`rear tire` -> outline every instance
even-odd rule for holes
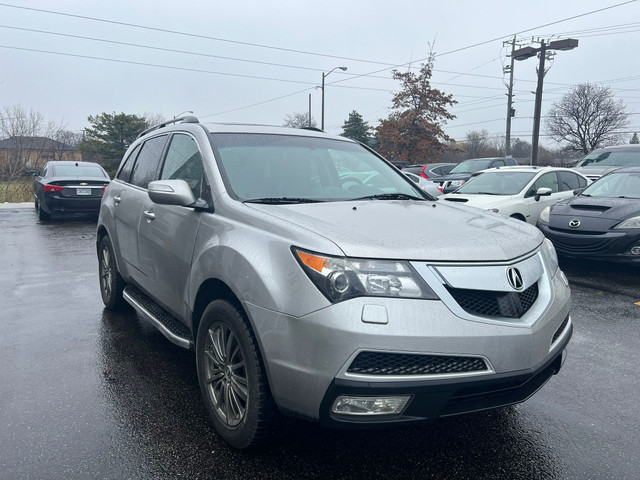
[[[117,270],[113,248],[109,238],[106,234],[100,241],[98,252],[100,289],[103,302],[106,308],[110,310],[118,310],[123,308],[128,305],[124,299],[122,293],[126,285],[126,283]]]
[[[38,215],[38,219],[41,221],[45,221],[50,219],[50,214],[44,211],[42,208],[41,202],[36,202],[36,208]]]
[[[228,443],[236,448],[241,449],[257,445],[263,441],[269,433],[276,409],[270,394],[265,370],[255,337],[244,312],[225,300],[214,300],[205,309],[197,332],[196,355],[198,378],[205,405],[217,433]]]

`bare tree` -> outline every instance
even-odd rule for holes
[[[465,141],[465,147],[468,158],[478,158],[482,156],[487,148],[489,138],[489,134],[487,130],[480,131],[471,131],[466,134]]]
[[[310,126],[317,128],[317,122],[311,116],[311,125],[309,122],[309,112],[295,112],[287,115],[286,114],[283,126],[295,128],[305,128]]]
[[[43,130],[44,119],[40,113],[32,110],[28,111],[18,105],[5,106],[0,113],[0,136],[5,142],[5,147],[0,153],[0,179],[4,181],[5,198],[7,198],[12,183],[23,177],[26,171],[34,167],[34,163],[37,164],[41,155],[40,147],[35,139]]]
[[[546,131],[556,142],[566,142],[571,150],[585,154],[599,147],[620,142],[620,130],[628,125],[628,112],[622,100],[616,101],[612,92],[609,88],[588,83],[584,83],[576,86],[559,101],[553,104],[545,122]]]

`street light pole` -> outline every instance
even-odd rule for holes
[[[335,67],[327,73],[322,72],[322,81],[321,88],[322,92],[321,113],[321,130],[325,131],[324,130],[325,105],[325,78],[336,69],[339,69],[343,71],[347,71],[347,67],[341,66],[339,67]]]

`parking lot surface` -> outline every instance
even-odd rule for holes
[[[95,245],[95,220],[71,218],[38,223],[33,207],[5,205],[0,211],[0,461],[0,479],[101,478],[341,479],[352,478],[386,479],[429,478],[537,479],[638,478],[640,467],[640,370],[638,363],[640,332],[640,267],[625,267],[596,263],[561,263],[572,284],[574,334],[563,370],[526,403],[513,407],[442,420],[435,424],[388,430],[353,431],[329,430],[304,421],[283,418],[272,441],[258,449],[238,453],[217,438],[210,424],[199,393],[193,353],[176,347],[132,311],[117,314],[104,310],[99,294]]]

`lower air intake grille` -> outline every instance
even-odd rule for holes
[[[482,358],[474,357],[405,354],[376,352],[361,352],[347,369],[348,373],[368,375],[427,375],[461,373],[488,371],[487,365]]]
[[[538,287],[536,282],[532,286],[521,292],[502,292],[478,290],[457,289],[450,287],[446,287],[449,292],[458,304],[467,312],[474,315],[493,317],[518,318],[522,317],[532,306],[538,296]]]

